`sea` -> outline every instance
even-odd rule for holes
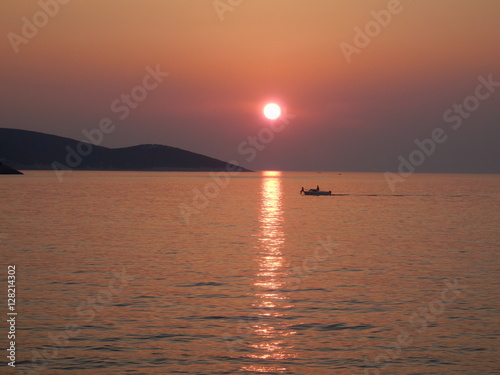
[[[270,171],[241,173],[179,172],[69,172],[59,179],[52,171],[25,171],[25,175],[0,177],[0,252],[1,260],[0,333],[2,374],[98,375],[113,374],[223,374],[387,375],[500,374],[500,175],[444,174],[415,174],[401,178],[391,187],[383,173],[293,172]],[[317,187],[332,192],[333,196],[302,196],[299,190]]]

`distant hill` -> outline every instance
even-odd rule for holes
[[[23,174],[23,173],[19,171],[8,166],[4,165],[0,162],[0,174]]]
[[[90,170],[162,171],[211,171],[232,170],[249,171],[244,168],[238,167],[220,160],[174,147],[152,144],[135,146],[123,148],[110,148],[98,146],[68,138],[38,132],[5,128],[0,128],[0,161],[14,168],[21,170],[51,170],[55,166],[59,169]]]

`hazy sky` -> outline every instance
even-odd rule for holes
[[[103,117],[111,119],[116,129],[104,136],[103,146],[119,147],[145,143],[158,143],[182,148],[225,160],[233,159],[252,169],[371,171],[397,170],[400,155],[418,162],[417,171],[455,171],[500,172],[499,154],[500,86],[500,42],[500,0],[365,0],[60,0],[24,1],[5,0],[0,3],[0,28],[2,39],[0,47],[1,126],[40,131],[83,140],[82,130],[98,128]],[[278,120],[274,132],[262,114],[262,106],[270,100],[281,104],[291,116],[286,125]],[[439,142],[426,143],[428,155],[420,162],[415,141],[431,137],[436,128],[443,128]],[[170,73],[150,78],[148,68]],[[135,94],[127,103],[123,96]]]

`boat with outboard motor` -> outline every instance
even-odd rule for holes
[[[303,186],[300,192],[301,195],[305,195],[322,196],[328,196],[332,195],[332,192],[330,191],[322,191],[318,188],[320,187],[318,185],[316,189],[313,189],[305,190]]]

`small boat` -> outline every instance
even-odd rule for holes
[[[328,196],[332,195],[332,192],[330,191],[322,191],[318,188],[320,187],[318,185],[316,189],[312,189],[306,190],[302,187],[301,191],[300,192],[301,195],[307,195],[320,196],[324,195]]]

